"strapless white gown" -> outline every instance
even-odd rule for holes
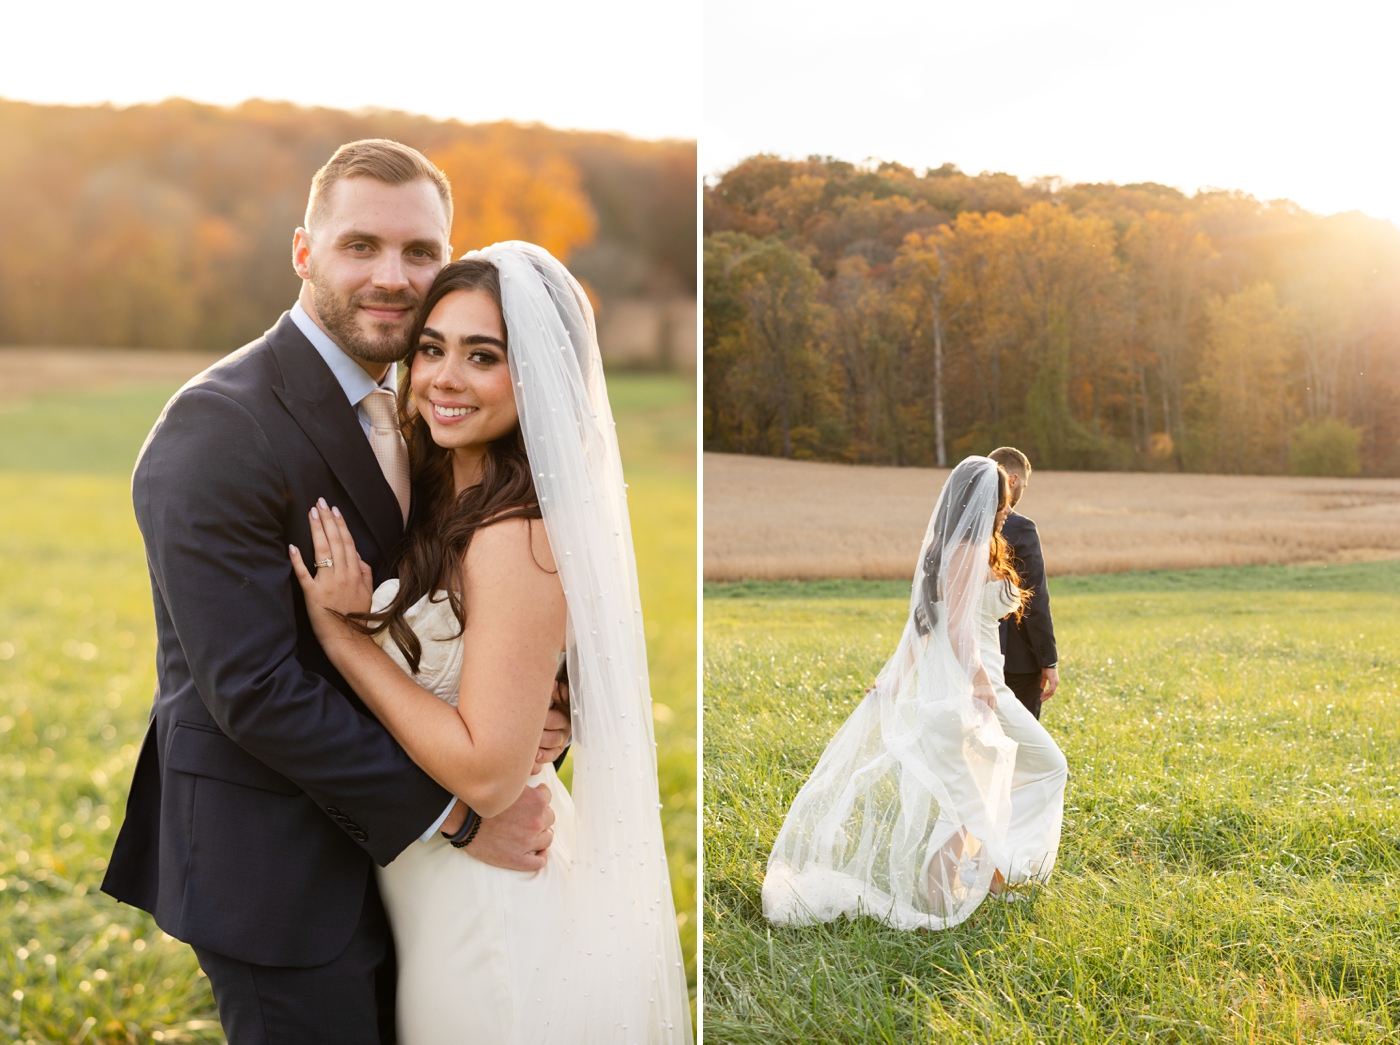
[[[492,867],[453,847],[439,834],[427,843],[414,842],[389,865],[375,870],[392,929],[398,962],[397,1013],[398,1045],[504,1045],[513,1041],[533,983],[548,982],[559,948],[558,932],[565,923],[563,883],[570,867],[575,813],[570,794],[548,764],[529,783],[551,789],[555,837],[544,869],[534,873]],[[444,595],[438,603],[424,597],[404,614],[423,647],[417,682],[453,706],[457,703],[462,667],[462,645],[458,624]],[[397,580],[390,580],[374,592],[375,611],[388,604],[399,589]],[[379,644],[407,673],[408,667],[396,644],[383,632]]]
[[[995,581],[986,585],[978,646],[982,661],[997,694],[996,716],[1006,736],[1018,743],[1010,790],[1010,815],[1007,833],[1007,867],[1001,870],[1012,885],[1047,880],[1056,860],[1062,829],[1064,796],[1068,773],[1066,759],[1049,733],[1019,700],[1005,682],[999,623],[1014,607],[1003,583]]]

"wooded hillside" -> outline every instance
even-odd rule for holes
[[[260,334],[294,300],[299,284],[290,264],[291,233],[301,223],[311,176],[341,143],[367,137],[389,137],[419,148],[449,173],[457,209],[452,242],[458,251],[506,238],[535,239],[566,260],[603,303],[602,325],[610,303],[667,302],[694,297],[696,143],[639,141],[616,135],[510,124],[469,125],[394,112],[353,113],[254,101],[229,109],[176,100],[127,108],[46,106],[0,101],[0,344],[159,347],[226,351]]]
[[[950,165],[920,173],[892,162],[868,168],[828,158],[793,161],[755,155],[727,172],[705,192],[704,292],[705,444],[709,450],[900,465],[941,465],[1008,442],[1027,450],[1036,466],[1063,469],[1154,469],[1248,473],[1400,475],[1400,230],[1354,212],[1321,218],[1285,201],[1260,201],[1240,191],[1202,191],[1191,197],[1167,186],[1023,182],[1008,174],[967,175]]]

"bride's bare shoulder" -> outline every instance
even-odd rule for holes
[[[493,572],[497,569],[514,571],[531,564],[544,573],[552,574],[556,572],[556,564],[543,521],[539,519],[509,518],[486,523],[473,534],[466,558],[468,569]]]

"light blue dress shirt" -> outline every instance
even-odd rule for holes
[[[368,441],[371,428],[370,420],[362,405],[363,400],[378,388],[385,388],[392,392],[397,392],[397,364],[390,364],[382,380],[376,383],[362,367],[330,338],[311,318],[298,301],[290,311],[290,319],[306,337],[324,360],[354,408]],[[439,818],[420,838],[421,843],[430,841],[450,814],[457,801],[454,796]]]
[[[376,383],[361,365],[336,344],[311,318],[298,301],[290,311],[290,318],[311,343],[331,370],[358,416],[367,439],[371,429],[370,420],[361,404],[368,395],[380,388],[397,393],[397,363],[391,363],[381,381]]]

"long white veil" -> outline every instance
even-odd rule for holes
[[[803,924],[866,913],[899,928],[943,928],[966,919],[986,895],[995,869],[1008,869],[1007,832],[1011,811],[1010,788],[1017,747],[1003,732],[994,712],[973,694],[973,680],[983,668],[978,640],[987,610],[990,547],[999,497],[998,466],[986,457],[968,457],[955,468],[942,489],[922,543],[912,590],[909,615],[897,648],[856,710],[833,738],[791,808],[772,850],[762,893],[764,915],[775,924]]]
[[[624,479],[591,308],[583,289],[559,261],[534,244],[509,240],[466,255],[491,261],[500,271],[508,356],[523,435],[546,528],[568,605],[568,660],[573,722],[573,795],[577,821],[573,860],[566,882],[567,924],[559,926],[557,968],[538,970],[539,983],[526,996],[534,1003],[516,1037],[524,1043],[690,1043],[691,1035],[688,997],[662,832],[644,631]]]

